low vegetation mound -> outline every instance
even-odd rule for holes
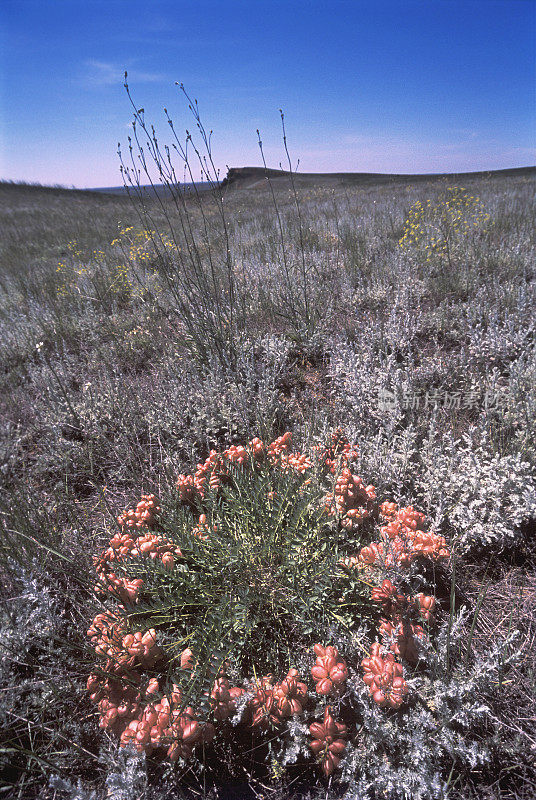
[[[221,748],[233,724],[249,726],[257,737],[269,736],[273,758],[288,764],[291,745],[296,759],[313,756],[325,777],[330,777],[344,757],[347,769],[352,747],[364,725],[362,705],[395,711],[407,703],[420,703],[431,712],[435,707],[429,688],[429,651],[435,638],[436,595],[417,590],[430,585],[423,571],[429,563],[447,564],[451,556],[444,538],[426,529],[424,515],[413,508],[377,500],[375,490],[350,470],[357,452],[337,429],[326,446],[317,446],[308,454],[292,451],[290,432],[267,444],[256,437],[245,446],[234,445],[219,453],[215,449],[193,474],[179,476],[175,493],[161,502],[153,495],[144,495],[138,504],[118,517],[119,530],[95,561],[98,582],[94,590],[105,602],[87,632],[99,660],[86,685],[98,707],[101,727],[118,735],[122,746],[132,745],[139,753],[163,750],[171,761],[190,759],[195,748],[204,750],[215,738]]]

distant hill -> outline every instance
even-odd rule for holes
[[[422,182],[439,179],[448,179],[457,180],[469,178],[484,178],[490,176],[505,177],[536,176],[536,166],[487,171],[456,173],[406,174],[359,173],[293,173],[295,185],[304,186],[348,186]],[[261,167],[241,167],[239,168],[229,168],[226,178],[222,181],[222,188],[250,189],[265,185],[267,177],[277,186],[290,184],[290,172],[282,170],[270,169],[265,169]]]
[[[95,198],[95,194],[113,201],[121,198],[128,202],[129,192],[125,186],[105,187],[82,189],[60,185],[45,185],[41,183],[9,180],[5,181],[0,180],[0,189],[9,190],[13,195],[23,193],[32,192],[36,195],[43,192],[56,196],[72,196]],[[170,190],[165,185],[157,185],[153,188],[150,184],[139,187],[148,199],[154,199],[155,195],[161,198],[166,198],[170,196]],[[191,194],[195,191],[201,193],[211,188],[207,182],[179,184],[187,194]],[[131,189],[130,193],[134,198],[138,194]]]
[[[47,185],[36,182],[17,181],[9,180],[0,180],[0,190],[9,192],[11,196],[29,196],[33,195],[37,196],[44,193],[48,196],[89,198],[94,197],[95,191],[102,193],[104,195],[111,195],[115,194],[106,190],[80,189],[57,184],[53,185]],[[109,199],[117,199],[113,197]]]
[[[387,185],[392,184],[408,184],[439,180],[448,180],[459,182],[466,179],[482,179],[494,177],[536,177],[536,166],[523,167],[498,170],[457,173],[401,174],[366,173],[293,173],[294,183],[301,188]],[[227,175],[220,185],[221,189],[230,190],[254,189],[266,186],[268,177],[275,188],[290,188],[290,172],[276,169],[265,169],[261,167],[234,167],[228,169]],[[128,199],[128,192],[125,186],[103,187],[88,189],[77,189],[58,185],[46,186],[42,184],[0,180],[0,186],[3,190],[7,189],[14,194],[33,190],[36,194],[44,191],[58,196],[63,195],[108,196],[111,201],[114,197]],[[140,187],[148,198],[160,197],[165,198],[170,197],[170,190],[164,185],[145,185]],[[203,193],[212,188],[206,181],[197,183],[181,183],[179,187],[189,194]],[[136,192],[130,191],[135,196]]]
[[[149,185],[145,185],[138,187],[149,196],[156,196],[165,197],[170,196],[171,192],[167,186],[159,184],[154,186]],[[114,187],[93,188],[89,191],[117,195],[123,195],[127,196],[129,192],[136,197],[136,190],[122,186]],[[202,192],[212,188],[210,184],[206,182],[186,183],[180,183],[180,189],[189,193]]]

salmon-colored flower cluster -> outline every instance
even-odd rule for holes
[[[266,460],[284,472],[293,472],[303,475],[317,463],[334,474],[339,467],[347,468],[348,464],[356,457],[357,452],[343,435],[339,429],[332,434],[330,446],[326,447],[319,446],[313,448],[314,458],[300,452],[291,452],[292,434],[287,432],[267,445],[258,437],[253,438],[246,446],[233,445],[220,453],[213,449],[203,464],[198,464],[195,473],[188,475],[182,474],[178,476],[177,485],[181,502],[194,508],[201,504],[208,489],[216,492],[223,481],[227,483],[231,480],[229,465],[233,464],[243,466],[249,463],[255,464]],[[356,517],[358,513],[351,513],[349,518]],[[366,497],[367,502],[373,498],[371,494]],[[348,501],[353,489],[349,487]],[[373,487],[366,487],[367,490],[373,491]],[[352,508],[348,505],[348,512]]]
[[[309,745],[310,749],[318,758],[323,772],[326,777],[329,777],[339,763],[347,744],[346,738],[347,728],[343,723],[336,722],[332,715],[330,707],[326,706],[324,713],[323,722],[314,722],[309,727],[310,734],[313,738]]]
[[[389,616],[395,617],[400,615],[407,606],[407,600],[406,595],[398,593],[395,587],[390,580],[385,579],[380,587],[373,587],[371,594],[371,599],[382,604],[384,613]]]
[[[128,684],[115,675],[103,676],[93,673],[88,677],[87,688],[90,693],[90,698],[97,706],[100,713],[99,726],[104,729],[109,729],[120,736],[130,722],[138,716],[141,706],[141,692],[140,688],[141,676],[136,672],[132,671],[129,676],[130,680]]]
[[[311,674],[316,683],[316,692],[323,695],[327,695],[333,691],[340,690],[344,685],[348,677],[348,670],[344,659],[340,659],[337,648],[333,646],[324,647],[319,644],[314,644],[314,651],[316,658],[315,664],[311,669]]]
[[[382,646],[378,641],[372,645],[371,655],[362,662],[365,672],[364,679],[375,702],[384,707],[399,708],[408,692],[403,675],[403,666],[395,661],[395,656],[399,656],[411,663],[417,663],[419,655],[419,642],[424,642],[425,634],[417,619],[430,621],[435,607],[435,597],[419,593],[413,596],[400,593],[389,579],[385,579],[380,586],[372,587],[371,600],[381,603],[384,617],[381,621],[379,630],[383,637],[390,640],[387,650],[382,657]],[[411,506],[400,508],[395,502],[385,501],[379,505],[379,514],[386,524],[380,528],[380,540],[362,547],[358,555],[344,557],[337,563],[348,570],[369,568],[406,568],[417,558],[428,558],[439,562],[449,560],[450,554],[444,538],[425,529],[426,517]],[[416,611],[420,618],[414,619]]]
[[[156,631],[152,628],[144,632],[126,633],[123,622],[118,616],[105,612],[96,616],[87,632],[97,654],[106,657],[109,663],[105,666],[107,670],[113,670],[117,673],[124,672],[137,666],[152,667],[163,656],[163,652],[156,642]]]
[[[92,701],[96,703],[100,714],[99,726],[109,730],[119,736],[121,747],[132,744],[138,752],[151,753],[155,747],[167,746],[167,757],[173,761],[180,757],[188,758],[196,744],[209,741],[214,737],[214,728],[211,723],[198,721],[192,707],[184,707],[179,687],[174,683],[170,695],[158,698],[159,682],[157,678],[150,678],[146,687],[142,688],[142,677],[139,671],[132,668],[137,661],[141,667],[154,666],[154,659],[146,656],[153,649],[154,631],[149,631],[138,640],[136,636],[123,637],[123,645],[132,655],[130,660],[125,663],[110,659],[106,662],[104,674],[91,674],[88,679],[87,686]]]
[[[292,442],[292,434],[287,432],[270,443],[266,448],[266,453],[269,461],[284,472],[293,471],[302,475],[309,469],[313,468],[313,462],[306,454],[299,452],[290,453],[290,449]],[[264,448],[260,439],[256,439],[249,443],[250,449],[255,442],[257,460],[261,459]]]
[[[182,711],[170,704],[168,698],[163,698],[160,703],[145,708],[141,719],[131,721],[121,736],[121,747],[132,742],[139,752],[151,752],[153,748],[163,745],[168,746],[167,756],[172,763],[181,757],[185,759],[191,757],[194,746],[205,741],[210,741],[214,734],[214,728],[210,723],[202,724],[196,720],[193,710],[189,706]]]
[[[102,572],[99,576],[99,583],[96,584],[95,591],[97,594],[104,595],[108,594],[117,596],[123,603],[127,603],[134,604],[137,600],[139,592],[143,585],[143,579],[130,579],[119,576],[112,572],[108,573]]]
[[[302,476],[317,463],[332,473],[342,466],[346,469],[348,464],[356,457],[357,452],[339,432],[334,433],[330,446],[326,448],[321,446],[313,448],[314,458],[298,451],[291,453],[292,434],[287,432],[266,446],[260,438],[256,437],[245,446],[234,445],[220,453],[213,449],[203,464],[198,464],[195,473],[188,475],[184,474],[178,475],[177,486],[181,502],[193,508],[198,507],[202,502],[208,489],[216,492],[222,483],[229,483],[231,479],[229,465],[233,464],[242,466],[266,461],[284,472],[294,472]],[[351,512],[346,523],[351,527],[349,520],[356,519],[363,510],[362,505],[351,506],[352,492],[357,491],[360,485],[358,476],[353,476],[357,481],[354,487],[348,485],[346,495],[347,507],[346,511]],[[364,500],[367,504],[374,498],[374,487],[363,487],[365,491]],[[339,483],[339,488],[343,493],[343,483]]]
[[[354,530],[361,522],[372,514],[374,507],[373,502],[376,497],[374,485],[365,485],[359,476],[353,474],[349,468],[344,467],[335,482],[334,492],[327,494],[324,500],[325,507],[330,515],[338,514],[340,518],[340,525],[348,531]]]
[[[306,684],[300,681],[298,671],[291,667],[285,679],[278,684],[273,685],[273,676],[269,675],[264,677],[257,683],[255,694],[248,704],[251,714],[251,725],[265,728],[271,725],[278,726],[293,715],[301,713],[307,701],[308,693],[308,688]]]
[[[268,456],[272,461],[277,461],[281,456],[288,455],[292,440],[292,433],[287,431],[287,432],[270,443],[266,448]]]
[[[156,516],[161,509],[155,496],[156,495],[142,495],[141,499],[135,509],[126,510],[123,514],[118,517],[118,522],[121,527],[134,528],[149,527],[153,525],[156,520]]]
[[[420,618],[430,622],[436,602],[434,597],[419,593],[413,596],[399,593],[390,580],[385,579],[380,587],[373,587],[371,594],[371,599],[382,604],[383,613],[390,619],[382,619],[380,626],[380,634],[393,639],[390,649],[393,653],[400,655],[414,664],[418,658],[418,640],[423,641],[425,637],[423,628],[415,621],[410,618],[417,612]]]
[[[100,583],[107,586],[115,581],[123,584],[125,579],[117,579],[114,573],[110,572],[109,565],[114,562],[123,561],[128,558],[148,557],[152,560],[159,560],[165,568],[169,570],[173,568],[176,558],[183,557],[180,549],[164,537],[151,532],[146,532],[134,538],[129,534],[116,535],[110,540],[109,545],[99,557],[95,559],[95,566]]]
[[[288,432],[266,446],[258,436],[251,440],[246,447],[234,445],[219,453],[215,450],[211,450],[209,455],[203,463],[198,465],[194,474],[188,475],[182,474],[178,476],[177,485],[181,502],[194,507],[202,502],[207,490],[217,491],[222,483],[230,481],[229,464],[244,466],[249,462],[261,462],[266,458],[273,464],[279,464],[284,470],[293,469],[300,474],[313,465],[311,461],[301,453],[290,454],[292,434]]]
[[[180,659],[180,663],[181,669],[188,669],[186,670],[194,669],[195,665],[194,662],[194,656],[193,652],[190,648],[186,648],[181,654]]]
[[[394,619],[398,618],[406,611],[414,607],[425,620],[429,620],[435,608],[435,597],[419,593],[414,596],[399,594],[390,580],[385,579],[380,587],[373,587],[370,599],[382,603],[384,613]]]
[[[174,762],[180,757],[185,759],[191,757],[194,746],[212,740],[215,732],[213,724],[199,722],[191,706],[183,707],[179,686],[174,685],[169,698],[164,696],[159,700],[152,697],[159,692],[158,680],[153,678],[150,682],[145,694],[148,701],[144,707],[126,726],[120,736],[121,747],[131,743],[138,752],[151,753],[154,748],[162,746],[167,747],[167,757]]]
[[[226,720],[236,709],[236,700],[244,693],[244,689],[230,686],[229,679],[225,676],[221,676],[216,681],[210,695],[213,712],[215,720],[220,722]]]
[[[202,541],[208,541],[211,532],[215,532],[217,529],[217,525],[210,526],[207,522],[207,517],[205,513],[199,515],[198,525],[194,527],[192,531],[192,535]]]
[[[370,655],[361,662],[364,672],[363,680],[368,687],[373,700],[382,707],[400,708],[408,692],[408,688],[403,676],[403,666],[396,661],[392,651],[382,656],[382,645],[377,641],[371,646]]]
[[[411,615],[417,612],[421,618],[429,621],[435,606],[435,598],[419,592],[416,596],[401,594],[389,579],[385,579],[380,586],[372,588],[371,600],[381,603],[383,612],[387,618],[381,620],[379,632],[391,642],[387,649],[378,642],[372,645],[369,657],[363,660],[364,680],[374,701],[382,707],[399,708],[408,693],[408,689],[404,679],[403,665],[395,660],[395,654],[415,665],[419,656],[419,641],[424,642],[425,634],[421,625],[411,620]]]
[[[173,543],[161,536],[148,533],[138,539],[136,543],[136,547],[132,554],[134,556],[143,555],[147,556],[153,560],[160,560],[166,569],[170,570],[174,567],[176,557],[182,557],[182,553],[179,547],[176,547]]]
[[[153,627],[144,633],[140,631],[126,634],[122,640],[122,646],[128,654],[130,658],[124,663],[129,669],[137,662],[144,667],[153,667],[163,656],[163,652],[156,642],[156,632]]]
[[[386,501],[380,507],[380,513],[388,523],[380,528],[381,541],[372,543],[362,548],[360,552],[360,558],[364,565],[374,565],[390,567],[395,566],[407,566],[420,557],[425,557],[439,562],[448,560],[450,556],[444,537],[424,530],[425,516],[410,506],[399,509],[397,505]]]
[[[104,612],[96,615],[90,627],[86,633],[94,647],[96,653],[113,661],[115,656],[120,654],[119,646],[125,631],[120,617],[110,612]]]
[[[169,743],[169,756],[176,758],[189,752],[197,739],[198,722],[192,727],[193,718],[179,711],[177,687],[173,687],[172,700],[164,698],[159,702],[147,704],[147,698],[158,690],[158,681],[152,678],[144,693],[141,689],[141,676],[138,669],[152,669],[164,658],[164,652],[158,644],[156,630],[126,631],[126,621],[116,614],[107,612],[96,616],[87,632],[97,655],[106,658],[102,675],[92,674],[88,681],[88,689],[99,710],[101,727],[110,728],[119,736],[122,745],[132,742],[138,750],[150,751],[156,744]],[[119,576],[111,570],[112,565],[129,559],[145,557],[159,562],[168,570],[172,569],[176,558],[183,556],[180,549],[164,537],[149,530],[149,526],[154,525],[160,508],[154,495],[145,495],[135,509],[126,512],[117,519],[123,530],[111,538],[107,547],[94,562],[99,580],[96,589],[97,593],[113,596],[125,605],[136,603],[144,580]]]
[[[318,460],[326,467],[332,475],[344,468],[349,467],[352,462],[357,458],[358,452],[351,444],[340,428],[338,428],[330,435],[330,442],[326,448],[320,445],[312,448],[316,455]]]
[[[435,607],[435,598],[421,593],[414,596],[401,594],[397,593],[396,589],[390,581],[386,578],[383,582],[381,587],[373,587],[370,599],[382,603],[384,613],[388,616],[390,616],[392,621],[398,622],[403,616],[407,617],[412,610],[416,610],[424,620],[430,620]]]
[[[436,602],[435,597],[422,594],[424,593],[419,593],[414,597],[412,599],[414,604],[423,619],[429,621],[433,612],[435,609]]]
[[[166,569],[172,569],[176,559],[182,556],[181,549],[162,536],[147,530],[156,523],[157,515],[161,509],[154,495],[144,495],[134,510],[127,511],[118,517],[118,522],[123,529],[111,538],[107,548],[94,560],[95,568],[100,581],[96,591],[101,591],[103,585],[106,591],[118,593],[123,602],[135,602],[141,583],[136,586],[134,582],[119,578],[110,569],[110,565],[115,562],[121,562],[129,558],[145,556],[161,562]]]
[[[338,561],[338,565],[350,571],[357,569],[362,567],[363,565],[358,555],[351,556],[346,556],[342,558]]]
[[[291,668],[283,681],[274,688],[273,696],[277,704],[278,713],[282,719],[288,718],[295,714],[301,714],[304,706],[307,701],[308,692],[308,688],[305,683],[300,681],[298,672],[295,668]]]
[[[415,664],[419,658],[418,640],[423,641],[425,637],[424,629],[420,625],[407,621],[392,622],[384,619],[380,622],[379,631],[382,636],[391,640],[390,651],[396,655],[400,656],[410,663]]]
[[[102,572],[107,564],[111,562],[119,562],[126,558],[131,554],[135,547],[136,537],[134,533],[125,533],[121,532],[116,534],[110,539],[108,547],[100,557],[94,561],[97,573]]]
[[[192,475],[180,474],[177,481],[177,485],[180,500],[185,504],[195,507],[198,502],[202,501],[208,488],[217,492],[221,482],[220,478],[223,470],[222,456],[212,449],[209,455],[203,464],[198,464],[196,472]]]

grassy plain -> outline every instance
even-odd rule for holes
[[[0,455],[2,680],[0,761],[8,797],[121,797],[165,797],[176,785],[150,762],[128,776],[110,738],[99,732],[84,687],[92,663],[85,639],[92,603],[92,559],[117,515],[143,492],[157,493],[216,448],[291,431],[299,443],[311,444],[339,425],[359,447],[359,473],[385,497],[423,509],[457,553],[451,608],[448,595],[441,604],[444,621],[462,604],[468,609],[461,634],[472,637],[471,663],[477,673],[490,648],[519,627],[517,661],[504,669],[493,692],[476,689],[472,700],[489,709],[476,723],[460,699],[459,736],[473,737],[474,760],[449,743],[438,767],[443,794],[435,793],[429,754],[416,761],[424,745],[406,737],[397,764],[380,741],[371,762],[396,783],[389,797],[530,798],[536,793],[534,718],[535,562],[536,302],[535,172],[527,170],[516,173],[357,182],[298,180],[294,188],[283,178],[235,181],[223,188],[218,203],[209,192],[179,202],[163,197],[133,203],[126,197],[13,184],[0,184],[0,410]],[[408,247],[400,245],[411,210],[422,203],[421,231]],[[419,771],[431,794],[411,794],[406,774]],[[465,205],[443,212],[454,187],[464,188]],[[477,208],[483,212],[471,229],[458,227]],[[270,791],[289,792],[282,776]],[[194,780],[186,767],[175,781]]]

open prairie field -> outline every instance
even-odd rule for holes
[[[5,797],[85,800],[184,797],[528,799],[536,796],[535,674],[536,562],[536,169],[452,176],[294,176],[239,169],[215,191],[128,196],[0,183],[0,571],[0,765]]]

